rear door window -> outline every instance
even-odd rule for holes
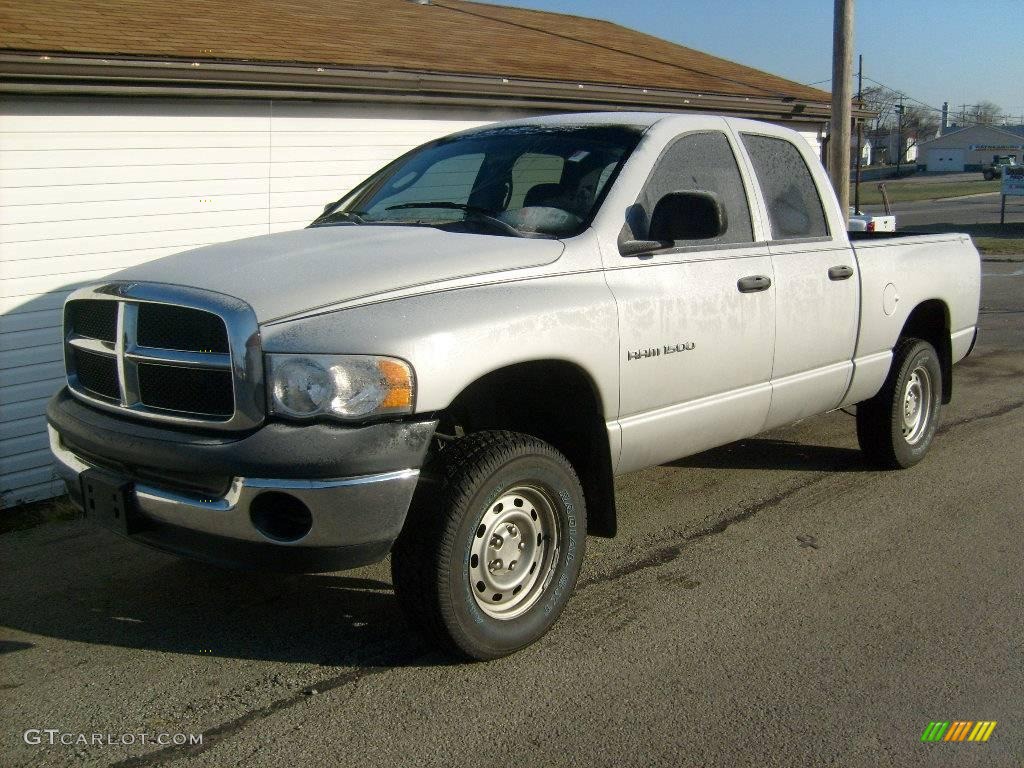
[[[786,139],[752,134],[742,134],[742,140],[751,160],[768,212],[773,239],[778,240],[829,237],[829,233],[820,197],[809,168],[799,150]]]

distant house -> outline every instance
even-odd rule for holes
[[[884,164],[895,165],[897,161],[898,148],[902,142],[903,152],[899,160],[900,164],[914,163],[918,156],[919,139],[914,135],[905,133],[901,134],[894,129],[888,127],[869,133],[869,140],[872,145],[873,160],[877,164]]]
[[[1019,163],[1024,159],[1024,135],[1012,129],[983,125],[976,125],[947,133],[920,144],[918,168],[929,172],[980,171],[983,164],[992,162],[994,156],[1014,156]]]
[[[68,290],[129,266],[199,245],[303,227],[365,176],[421,142],[487,122],[542,113],[597,110],[696,111],[762,119],[790,126],[818,148],[831,113],[828,93],[602,20],[456,0],[337,0],[315,3],[276,3],[265,0],[76,0],[0,0],[0,243],[3,273],[0,298],[0,495],[3,507],[57,493],[46,438],[44,404],[62,383],[61,307]]]

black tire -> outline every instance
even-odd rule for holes
[[[397,596],[410,622],[440,648],[463,657],[482,661],[508,655],[536,641],[555,623],[575,586],[585,552],[586,514],[582,488],[574,469],[562,454],[538,438],[507,431],[477,432],[449,443],[428,461],[401,534],[392,551],[392,576]],[[528,579],[516,588],[497,593],[495,579]],[[518,549],[531,565],[498,558],[499,553],[513,559]],[[498,617],[489,613],[505,610],[504,603],[491,604],[491,598],[508,602],[510,614]],[[495,554],[489,566],[502,565],[492,571],[483,560]],[[503,524],[509,533],[500,535],[480,531],[502,531]],[[473,553],[483,547],[484,559]],[[500,549],[490,550],[500,538]]]
[[[890,372],[881,390],[874,397],[857,405],[857,433],[859,445],[868,460],[883,468],[894,469],[907,468],[921,461],[927,453],[938,425],[943,386],[940,361],[934,347],[928,342],[914,338],[903,338],[897,343]],[[924,422],[915,421],[909,428],[904,416],[906,411],[911,418],[919,411]],[[915,376],[920,394],[912,400],[913,380]],[[917,409],[912,408],[915,401],[919,404]]]

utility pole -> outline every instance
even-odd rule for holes
[[[848,224],[849,209],[850,163],[852,49],[854,0],[834,0],[833,68],[832,73],[832,108],[829,145],[829,173],[837,196],[844,222]]]
[[[896,179],[900,178],[900,169],[903,152],[902,143],[902,125],[904,109],[902,93],[899,97],[899,103],[896,107],[897,121],[897,133],[896,152],[897,156],[896,169]]]
[[[860,213],[860,195],[859,197],[861,178],[862,150],[862,120],[858,119],[856,123],[857,129],[856,156],[856,163],[854,203],[854,212]],[[863,110],[862,90],[863,55],[858,55],[858,90],[857,97],[858,109]]]

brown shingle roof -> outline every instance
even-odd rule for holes
[[[819,103],[830,101],[825,92],[607,22],[581,17],[455,0],[433,0],[427,6],[405,0],[149,0],[0,0],[0,50],[205,60],[298,63],[376,70],[414,71],[630,86],[733,96],[794,99]]]

